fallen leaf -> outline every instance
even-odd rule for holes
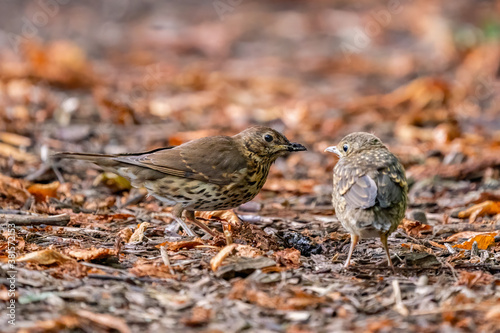
[[[75,260],[71,258],[54,250],[50,249],[45,249],[47,250],[43,250],[27,254],[18,258],[16,262],[31,262],[36,263],[42,265],[50,265],[56,263],[60,264],[67,261],[71,261]]]
[[[482,271],[475,271],[471,272],[465,271],[460,271],[460,275],[458,281],[457,280],[457,285],[464,285],[468,287],[469,288],[479,285],[487,285],[491,283],[494,279],[494,277],[490,274],[486,272]]]
[[[234,225],[238,225],[241,224],[241,220],[239,218],[234,212],[233,210],[224,210],[220,211],[202,211],[196,212],[196,216],[202,218],[209,220],[212,219],[216,219],[226,221]]]
[[[138,261],[134,266],[134,267],[129,270],[130,273],[140,277],[146,277],[167,278],[174,278],[175,276],[171,274],[170,268],[162,263],[146,263],[142,261]]]
[[[489,200],[478,204],[477,204],[469,208],[459,212],[458,215],[459,218],[465,218],[469,217],[469,222],[472,223],[476,220],[477,217],[488,215],[492,216],[500,213],[500,201],[493,201]]]
[[[423,232],[424,233],[428,233],[432,232],[433,228],[431,225],[425,224],[420,223],[422,222],[407,219],[405,218],[402,222],[400,226],[400,227],[404,229],[407,235],[414,237],[422,237]]]
[[[447,249],[445,245],[441,244],[438,243],[433,241],[429,240],[429,242],[432,246],[437,247],[443,249]]]
[[[118,233],[118,237],[124,242],[128,244],[130,239],[133,234],[133,232],[131,228],[124,228]]]
[[[89,249],[76,249],[68,251],[67,254],[72,257],[78,260],[90,261],[93,260],[99,260],[107,258],[111,256],[115,256],[117,252],[113,249],[105,248],[91,248]]]
[[[36,201],[39,202],[44,202],[48,200],[46,199],[50,197],[53,198],[57,198],[59,197],[58,192],[59,186],[60,188],[60,182],[56,181],[49,184],[34,184],[28,187],[27,191],[34,196]]]
[[[150,224],[151,223],[146,222],[142,222],[144,223],[139,224],[134,232],[130,238],[128,242],[129,243],[141,242],[142,241],[144,237],[144,233],[147,228]]]
[[[482,235],[477,235],[464,242],[460,244],[453,245],[454,248],[459,248],[467,250],[471,250],[472,246],[474,242],[477,242],[479,250],[487,250],[489,246],[494,245],[495,243],[495,236],[491,234],[484,234]]]
[[[234,243],[226,246],[220,251],[210,260],[210,265],[213,272],[217,271],[217,270],[221,265],[224,259],[228,257],[235,249],[238,245]]]
[[[292,248],[288,248],[283,250],[275,252],[273,256],[279,266],[283,266],[287,268],[288,269],[295,269],[300,267],[301,266],[301,262],[300,260],[301,254],[299,250]]]
[[[17,179],[11,178],[0,174],[0,194],[8,198],[12,198],[20,203],[24,204],[32,195],[25,189],[23,185],[24,185],[22,181]]]
[[[249,245],[239,244],[237,244],[236,251],[236,255],[243,257],[251,258],[255,258],[264,255],[263,251],[259,249]]]
[[[78,328],[80,322],[78,317],[73,314],[71,315],[66,315],[58,317],[58,318],[40,321],[36,321],[33,326],[19,329],[18,333],[38,333],[59,332],[67,330],[72,330]]]
[[[467,239],[472,238],[478,235],[488,235],[497,236],[500,232],[500,231],[496,232],[481,232],[467,231],[463,231],[465,232],[460,232],[450,236],[443,241],[448,242],[455,242],[459,240],[460,239]]]
[[[0,156],[3,156],[9,158],[9,157],[13,158],[16,162],[34,163],[39,160],[37,156],[23,151],[18,148],[4,143],[0,143]]]
[[[488,320],[500,320],[500,305],[495,305],[489,309],[485,316],[485,319]]]
[[[305,308],[323,303],[326,301],[326,297],[322,296],[320,297],[309,294],[299,290],[292,290],[293,295],[289,295],[289,293],[281,292],[279,296],[272,296],[263,291],[257,289],[246,280],[239,280],[233,284],[233,286],[227,298],[234,299],[244,300],[265,308],[283,310],[300,310]]]
[[[404,248],[407,248],[411,250],[415,250],[419,252],[425,252],[430,254],[434,254],[433,253],[432,249],[431,249],[419,244],[412,244],[414,243],[406,244],[404,243],[400,245]]]
[[[119,317],[113,316],[109,314],[105,314],[92,312],[85,310],[78,310],[76,313],[80,319],[80,321],[86,320],[90,322],[96,326],[107,331],[115,330],[121,333],[131,333],[131,331],[127,325],[124,319]],[[98,331],[97,327],[91,331]],[[89,327],[86,325],[82,325],[82,327]]]
[[[191,327],[197,327],[202,326],[208,324],[213,315],[213,311],[204,307],[200,306],[195,306],[191,311],[190,316],[188,317],[182,318],[181,321],[184,325]]]
[[[177,251],[181,249],[190,249],[194,248],[198,246],[204,245],[204,243],[200,238],[196,238],[192,240],[180,241],[171,242],[167,241],[156,246],[158,249],[162,246],[166,246],[169,251]]]

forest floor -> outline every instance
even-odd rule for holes
[[[4,2],[0,11],[0,259],[0,332],[288,332],[500,332],[500,44],[499,3],[492,1],[363,1],[356,5],[343,1],[276,1],[272,5],[257,1],[199,1],[165,3],[116,1],[81,3]],[[169,208],[122,179],[84,162],[51,160],[50,153],[61,151],[108,153],[137,152],[178,144],[208,135],[233,135],[255,123],[281,130],[290,140],[305,145],[309,150],[278,159],[257,198],[232,211],[201,213],[198,218],[221,235],[213,238],[187,237],[172,219]],[[407,217],[388,240],[396,271],[389,270],[379,239],[362,240],[355,249],[352,267],[343,271],[351,237],[336,219],[331,202],[332,170],[338,158],[323,151],[352,131],[369,131],[380,137],[404,164],[410,185]]]

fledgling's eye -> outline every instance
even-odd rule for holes
[[[273,136],[269,134],[266,134],[264,137],[264,138],[266,142],[270,142],[273,141]]]
[[[348,144],[344,144],[343,147],[344,152],[347,152],[349,148],[349,145]]]

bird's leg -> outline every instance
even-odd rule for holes
[[[184,209],[182,205],[183,204],[177,203],[173,208],[172,213],[176,221],[185,231],[188,235],[189,236],[194,237],[192,236],[197,236],[187,225],[183,220],[182,217],[182,213]]]
[[[213,236],[217,235],[209,228],[204,224],[197,220],[193,211],[186,210],[185,212],[186,220],[189,222],[194,224],[212,236]]]
[[[392,268],[393,272],[394,271],[394,267],[392,262],[388,247],[388,235],[386,234],[381,234],[380,237],[380,239],[383,245],[387,258],[388,262],[388,266]]]
[[[351,242],[350,249],[348,255],[348,257],[344,265],[344,269],[348,268],[350,264],[351,257],[355,247],[359,239],[359,236],[357,235],[351,234]]]

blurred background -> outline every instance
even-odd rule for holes
[[[300,333],[322,331],[386,332],[391,331],[498,332],[498,310],[500,191],[500,1],[388,0],[333,1],[179,0],[162,1],[102,0],[0,0],[0,213],[21,218],[35,214],[42,222],[14,228],[17,258],[31,257],[30,262],[18,262],[18,328],[33,327],[22,332],[58,332],[65,328],[84,332],[129,331],[185,331],[226,332],[247,331]],[[53,151],[78,151],[102,153],[139,152],[211,135],[232,135],[256,123],[282,131],[292,141],[304,144],[309,150],[278,159],[260,195],[236,210],[243,222],[233,214],[233,239],[277,263],[264,273],[259,269],[246,279],[216,278],[209,264],[226,241],[183,241],[165,206],[124,182],[84,163],[63,161],[56,164],[47,157]],[[349,236],[334,217],[331,203],[332,169],[338,158],[323,151],[354,130],[377,134],[404,163],[410,185],[408,217],[389,240],[400,270],[393,276],[383,262],[385,255],[378,240],[364,241],[356,247],[354,271],[340,271],[349,247]],[[0,259],[5,259],[12,234],[0,233]],[[161,260],[157,246],[167,238],[171,265]],[[61,227],[45,225],[49,214],[67,218]],[[127,243],[136,228],[145,236],[144,241]],[[209,226],[221,230],[222,224],[208,212]],[[0,300],[8,302],[8,287],[0,286]],[[60,262],[62,254],[78,259]],[[236,264],[240,254],[226,258]]]
[[[500,2],[496,1],[313,1],[272,1],[229,0],[199,1],[191,0],[162,2],[146,0],[71,1],[67,0],[7,1],[1,2],[0,19],[0,171],[15,177],[31,176],[30,180],[45,181],[55,180],[53,172],[31,174],[39,169],[44,152],[66,150],[115,153],[140,151],[180,143],[203,136],[221,134],[232,135],[253,124],[269,125],[284,132],[289,139],[307,145],[309,151],[278,162],[271,176],[307,180],[309,186],[329,184],[330,171],[336,160],[322,151],[351,131],[368,131],[380,136],[403,161],[413,179],[426,178],[436,167],[498,157],[500,143],[499,74]],[[491,175],[498,178],[498,169],[493,169]]]

